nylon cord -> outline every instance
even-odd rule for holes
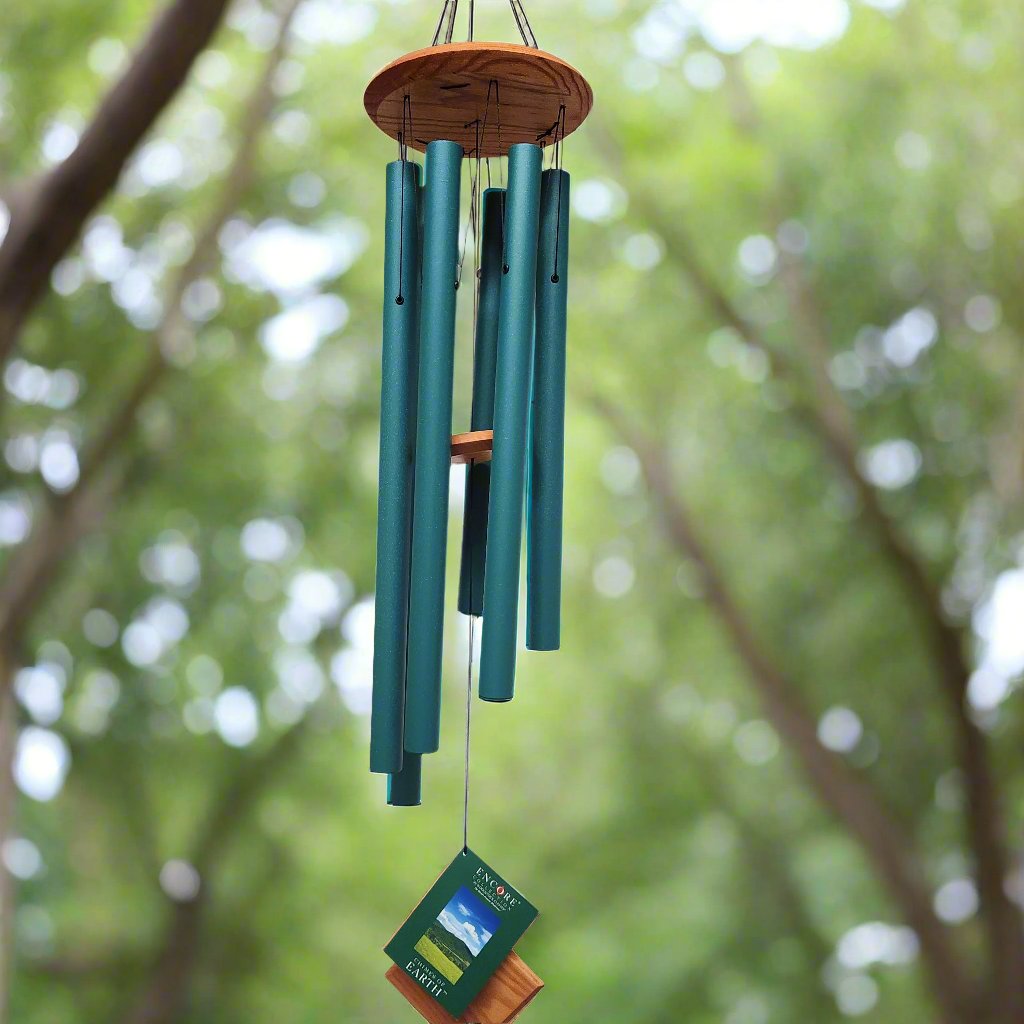
[[[473,559],[469,558],[468,587],[471,611],[469,618],[469,634],[467,658],[467,679],[464,768],[463,834],[463,849],[468,851],[468,834],[470,787],[471,721],[476,616],[472,614],[473,584]],[[472,200],[473,206],[471,217],[474,234],[474,300],[472,326],[472,349],[471,368],[474,380],[476,363],[475,341],[478,325],[481,278],[482,193],[479,187],[482,171],[480,154],[482,134],[479,122],[476,127],[476,148],[475,175],[477,190]],[[468,520],[472,517],[474,492],[470,480],[474,464],[471,460],[467,469],[468,500],[466,514]]]
[[[471,614],[469,618],[469,642],[467,676],[465,743],[464,776],[463,829],[463,849],[468,851],[468,836],[470,781],[471,717],[473,682],[473,661],[475,641],[475,629],[476,617]],[[472,564],[470,570],[470,590],[472,587]]]

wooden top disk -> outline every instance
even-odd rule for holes
[[[569,135],[584,122],[593,105],[593,93],[585,78],[573,67],[551,53],[516,44],[493,42],[439,44],[402,56],[380,71],[368,86],[363,99],[368,115],[384,133],[397,140],[402,129],[404,107],[409,146],[423,152],[430,141],[445,140],[460,143],[467,155],[474,156],[480,132],[480,157],[505,156],[513,143],[551,144],[555,141],[561,106],[565,106],[564,135]]]

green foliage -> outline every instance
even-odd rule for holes
[[[579,65],[595,85],[596,113],[565,149],[574,187],[563,651],[520,655],[516,702],[474,706],[470,843],[518,883],[543,912],[519,950],[549,986],[529,1010],[531,1021],[728,1024],[859,1019],[876,1024],[935,1019],[925,974],[904,931],[859,962],[836,944],[865,922],[903,923],[856,841],[819,805],[796,760],[771,727],[693,562],[670,544],[635,454],[592,407],[594,393],[612,400],[669,452],[679,493],[762,647],[797,684],[816,721],[839,707],[856,713],[844,760],[873,783],[917,843],[928,883],[938,888],[971,872],[950,714],[931,660],[923,616],[861,515],[859,500],[798,414],[812,376],[782,380],[695,283],[687,253],[777,352],[802,369],[820,332],[822,362],[855,420],[866,472],[892,476],[881,503],[920,552],[950,619],[967,630],[999,575],[1019,564],[1024,523],[1021,365],[1024,144],[1019,53],[1024,14],[999,0],[852,4],[846,31],[803,50],[755,40],[738,53],[716,52],[682,2],[528,4],[541,44]],[[125,1021],[201,876],[202,922],[189,939],[179,1024],[413,1020],[384,980],[383,945],[460,843],[466,624],[454,611],[460,513],[452,512],[442,752],[424,760],[425,806],[399,812],[384,807],[383,780],[367,774],[368,616],[373,585],[384,166],[395,149],[364,117],[361,88],[379,65],[430,40],[434,5],[307,0],[253,175],[167,341],[170,366],[111,463],[114,495],[60,569],[24,636],[20,658],[62,684],[59,717],[38,711],[36,725],[64,738],[71,770],[50,801],[20,795],[15,832],[40,852],[41,866],[5,850],[19,871],[12,1020],[25,1024]],[[84,451],[129,392],[147,358],[163,297],[217,203],[247,94],[266,60],[268,12],[243,2],[56,276],[7,376],[1,524],[29,506],[38,527],[53,496],[28,451]],[[80,130],[109,82],[119,51],[143,35],[153,4],[48,1],[0,9],[0,189],[47,166],[42,143],[56,123]],[[1013,837],[1022,827],[1021,709],[1011,678],[1006,702],[976,711],[990,741]],[[275,358],[271,319],[316,295],[334,297],[335,322],[302,353],[304,324],[287,323]],[[79,394],[63,408],[16,396],[25,363],[73,373]],[[468,302],[461,311],[455,427],[469,423],[470,348]],[[980,924],[968,913],[953,932],[971,969],[983,963]],[[500,5],[480,5],[478,36],[513,36]],[[785,279],[791,264],[805,275],[815,308],[802,308]],[[327,251],[322,275],[287,288],[287,275]],[[309,231],[294,254],[295,236],[267,231],[274,220]],[[32,727],[32,700],[22,699],[20,726]]]

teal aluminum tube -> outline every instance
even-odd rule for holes
[[[422,801],[422,755],[406,752],[402,771],[388,776],[387,801],[388,805],[396,807],[408,807],[419,806]]]
[[[423,754],[438,750],[439,736],[451,437],[459,209],[462,148],[454,142],[436,141],[427,146],[423,238],[420,348],[407,673],[405,751]]]
[[[570,182],[568,172],[550,169],[542,175],[537,275],[536,316],[527,553],[527,649],[550,652],[560,647],[561,578],[562,569],[566,352]]]
[[[503,224],[506,193],[504,189],[486,189],[483,195],[482,244],[474,364],[471,431],[490,430],[493,425],[499,313],[503,262]],[[473,463],[467,467],[459,600],[459,611],[466,615],[480,616],[483,612],[485,563],[491,469],[490,463]]]
[[[387,166],[386,193],[385,258],[375,620],[372,710],[371,714],[370,771],[393,774],[402,770],[405,708],[407,642],[418,364],[420,254],[419,249],[419,165],[398,160]]]
[[[520,572],[533,347],[542,150],[531,144],[514,144],[510,150],[505,225],[505,267],[501,290],[494,418],[495,443],[492,461],[484,600],[484,614],[479,693],[485,701],[504,702],[513,698],[516,658]]]

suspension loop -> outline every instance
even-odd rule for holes
[[[450,44],[453,38],[459,0],[452,0],[447,27],[445,34],[445,40],[446,44]]]
[[[442,41],[446,44],[451,44],[453,40],[458,8],[458,0],[445,0],[432,39],[431,46],[438,46]],[[524,7],[522,0],[509,0],[518,31],[524,45],[539,50],[539,44]],[[468,13],[468,28],[467,41],[473,42],[475,34],[475,0],[469,0]]]
[[[522,0],[510,0],[510,5],[521,37],[524,45],[535,49],[539,49],[539,45],[537,39],[523,5]]]
[[[444,26],[446,17],[448,13],[451,0],[445,0],[431,43],[431,47],[439,45],[442,30]]]

